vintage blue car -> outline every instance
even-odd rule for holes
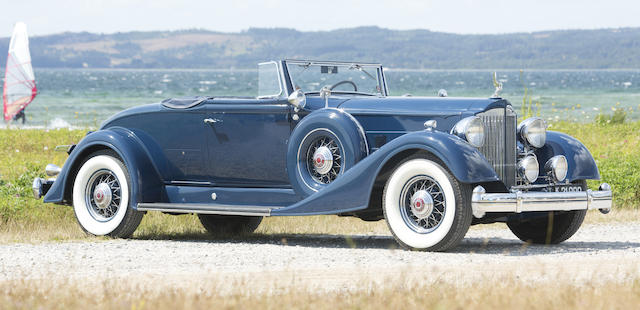
[[[34,196],[50,203],[72,205],[79,223],[88,234],[121,237],[131,236],[148,210],[174,214],[195,213],[209,232],[245,233],[254,231],[265,216],[293,216],[333,214],[358,217],[366,221],[385,220],[399,244],[409,249],[440,251],[450,249],[460,242],[472,224],[505,222],[519,239],[535,243],[560,243],[578,231],[588,209],[598,209],[606,214],[611,208],[612,196],[609,184],[603,183],[597,191],[587,189],[586,180],[600,178],[596,163],[584,145],[566,134],[546,130],[546,123],[540,118],[528,118],[516,126],[517,117],[510,103],[498,96],[500,84],[491,98],[450,98],[442,90],[437,97],[389,96],[382,65],[369,63],[292,60],[259,63],[259,97],[232,97],[224,96],[171,99],[122,111],[104,122],[99,130],[87,134],[78,144],[66,147],[69,157],[63,167],[48,165],[45,172],[56,179],[34,179]]]

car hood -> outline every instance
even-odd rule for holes
[[[499,98],[463,98],[441,97],[358,97],[343,101],[337,107],[354,116],[367,132],[391,132],[404,133],[424,129],[424,123],[428,120],[434,120],[438,123],[436,129],[447,132],[462,118],[495,108],[503,108],[510,104],[507,100]]]
[[[500,98],[465,98],[443,97],[357,97],[342,102],[338,107],[352,114],[381,114],[404,115],[421,115],[425,116],[438,115],[453,115],[474,114],[491,109],[504,107],[509,104],[507,100]]]

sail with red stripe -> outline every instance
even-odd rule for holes
[[[19,21],[15,26],[10,42],[5,75],[3,91],[3,112],[5,121],[9,121],[18,113],[31,103],[36,96],[37,92],[34,73],[32,68],[28,37],[26,25]]]

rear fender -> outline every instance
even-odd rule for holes
[[[369,199],[377,177],[385,165],[403,152],[410,150],[429,152],[438,158],[452,173],[462,183],[479,183],[499,181],[497,174],[485,157],[476,149],[458,137],[440,131],[421,131],[407,134],[397,138],[386,144],[362,160],[325,188],[297,203],[288,207],[272,211],[272,215],[299,215],[334,214],[350,212],[365,209],[369,206]]]
[[[131,179],[131,188],[132,194],[130,204],[135,207],[138,202],[165,202],[167,197],[162,179],[151,159],[148,151],[136,134],[127,129],[119,127],[111,127],[111,128],[90,133],[80,141],[70,154],[54,184],[44,197],[44,203],[72,204],[71,193],[76,173],[88,155],[98,150],[107,149],[113,150],[124,162],[129,172]]]

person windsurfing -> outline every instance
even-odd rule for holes
[[[22,120],[22,124],[25,124],[26,118],[26,116],[24,110],[26,109],[22,108],[13,118],[13,121],[16,122],[21,119]]]
[[[37,94],[37,90],[35,81],[35,77],[31,63],[27,30],[26,26],[23,22],[19,22],[15,25],[9,46],[5,76],[3,91],[3,114],[5,121],[22,119],[22,124],[26,122],[25,108],[33,101]]]

